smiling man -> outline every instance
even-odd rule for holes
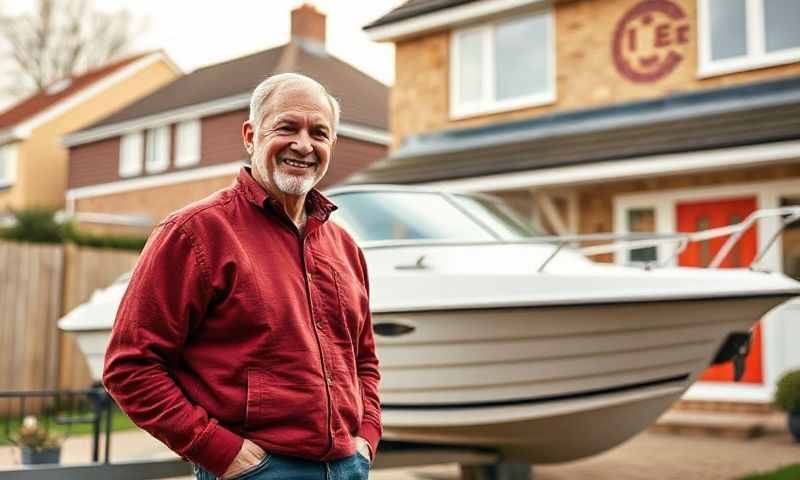
[[[381,434],[378,367],[369,309],[366,266],[361,251],[343,230],[328,220],[335,206],[314,188],[327,171],[335,142],[340,110],[337,102],[318,82],[299,74],[281,74],[266,79],[252,93],[249,117],[241,131],[253,168],[242,168],[234,185],[168,216],[153,232],[136,266],[120,306],[107,352],[103,380],[108,391],[133,421],[195,465],[197,479],[366,479]]]

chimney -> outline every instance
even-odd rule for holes
[[[315,42],[324,48],[326,33],[326,17],[313,6],[307,3],[303,3],[302,5],[291,12],[291,37],[292,41],[300,40],[308,42]]]

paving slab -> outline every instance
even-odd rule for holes
[[[786,414],[779,412],[757,413],[732,413],[701,411],[679,410],[672,409],[663,414],[654,425],[648,429],[652,432],[677,434],[686,435],[703,435],[746,439],[771,434],[779,434],[787,431],[787,425]]]

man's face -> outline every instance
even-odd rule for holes
[[[335,139],[332,127],[333,112],[324,94],[313,85],[298,82],[281,87],[273,93],[264,106],[258,128],[246,121],[243,131],[245,143],[252,146],[252,163],[265,187],[274,192],[280,192],[286,195],[303,196],[317,184],[327,171]]]

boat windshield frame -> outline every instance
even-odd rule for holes
[[[359,245],[363,248],[384,248],[392,246],[415,246],[453,244],[497,244],[521,242],[526,243],[533,238],[544,238],[549,236],[541,235],[521,236],[517,239],[511,239],[504,237],[502,233],[493,228],[463,205],[457,197],[469,198],[493,204],[501,209],[508,209],[507,213],[509,218],[518,229],[527,231],[532,234],[538,233],[533,226],[528,224],[521,219],[498,197],[481,193],[448,192],[439,190],[410,187],[384,186],[337,188],[326,191],[325,194],[335,202],[336,197],[351,194],[360,194],[364,193],[373,194],[390,193],[435,195],[439,197],[490,236],[493,240],[471,240],[422,238],[410,239],[358,240]]]

